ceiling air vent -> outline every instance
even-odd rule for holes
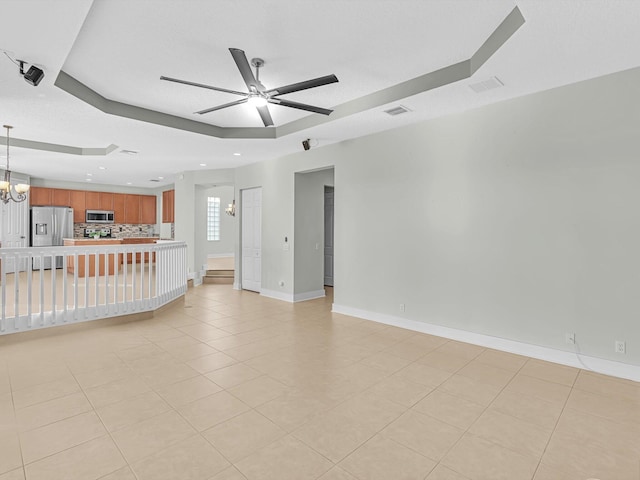
[[[149,181],[154,182],[158,182],[161,180],[155,179],[151,179]]]
[[[137,155],[138,153],[137,151],[131,150],[122,149],[120,152],[121,154],[132,155]]]
[[[494,76],[489,79],[475,84],[469,85],[469,86],[475,93],[479,93],[483,92],[504,86],[501,80]]]
[[[398,105],[398,106],[392,108],[384,111],[384,113],[386,113],[391,116],[395,116],[412,111],[402,105]]]

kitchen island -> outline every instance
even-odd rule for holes
[[[64,239],[64,246],[100,246],[130,244],[147,244],[156,242],[157,237],[129,237],[125,238],[100,238],[96,239],[88,238],[82,238]],[[74,257],[67,257],[67,272],[73,274],[77,271],[78,277],[96,276],[95,263],[95,259],[96,255],[89,255],[88,264],[88,272],[85,266],[85,255],[78,255],[77,266]],[[113,275],[123,262],[122,255],[118,255],[117,262],[115,258],[117,255],[108,255],[107,266],[109,275]],[[105,254],[98,254],[98,270],[97,274],[101,276],[105,274]],[[130,252],[127,256],[127,263],[133,263],[132,255]],[[141,253],[136,253],[136,263],[140,263]],[[149,261],[148,254],[145,254],[145,262]],[[156,260],[154,255],[151,260]]]

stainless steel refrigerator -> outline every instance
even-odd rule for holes
[[[68,207],[31,207],[30,217],[31,221],[31,238],[30,242],[32,247],[51,246],[58,246],[63,245],[63,238],[73,238],[74,234],[73,218],[74,214],[73,209]],[[33,259],[33,269],[52,269],[52,258],[45,256],[41,267],[41,259],[37,257]],[[63,268],[63,257],[58,255],[55,259],[55,268]]]

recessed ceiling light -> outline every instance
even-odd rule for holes
[[[233,153],[234,156],[241,156],[241,153],[235,152],[237,153]]]
[[[125,184],[129,185],[132,185],[132,182],[128,182]]]
[[[88,176],[92,176],[94,174],[90,173],[85,174]]]
[[[102,166],[97,167],[101,170],[106,170],[106,167]]]
[[[165,178],[163,176],[159,176],[159,177],[157,178],[161,180]]]
[[[86,181],[89,182],[93,180],[91,178],[87,178]]]
[[[208,165],[205,163],[200,163],[200,166],[204,167]]]

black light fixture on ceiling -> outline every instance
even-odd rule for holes
[[[44,77],[44,73],[43,70],[33,65],[29,67],[27,72],[24,71],[24,65],[26,62],[22,60],[18,60],[20,68],[20,74],[22,75],[26,82],[33,86],[37,86]]]

